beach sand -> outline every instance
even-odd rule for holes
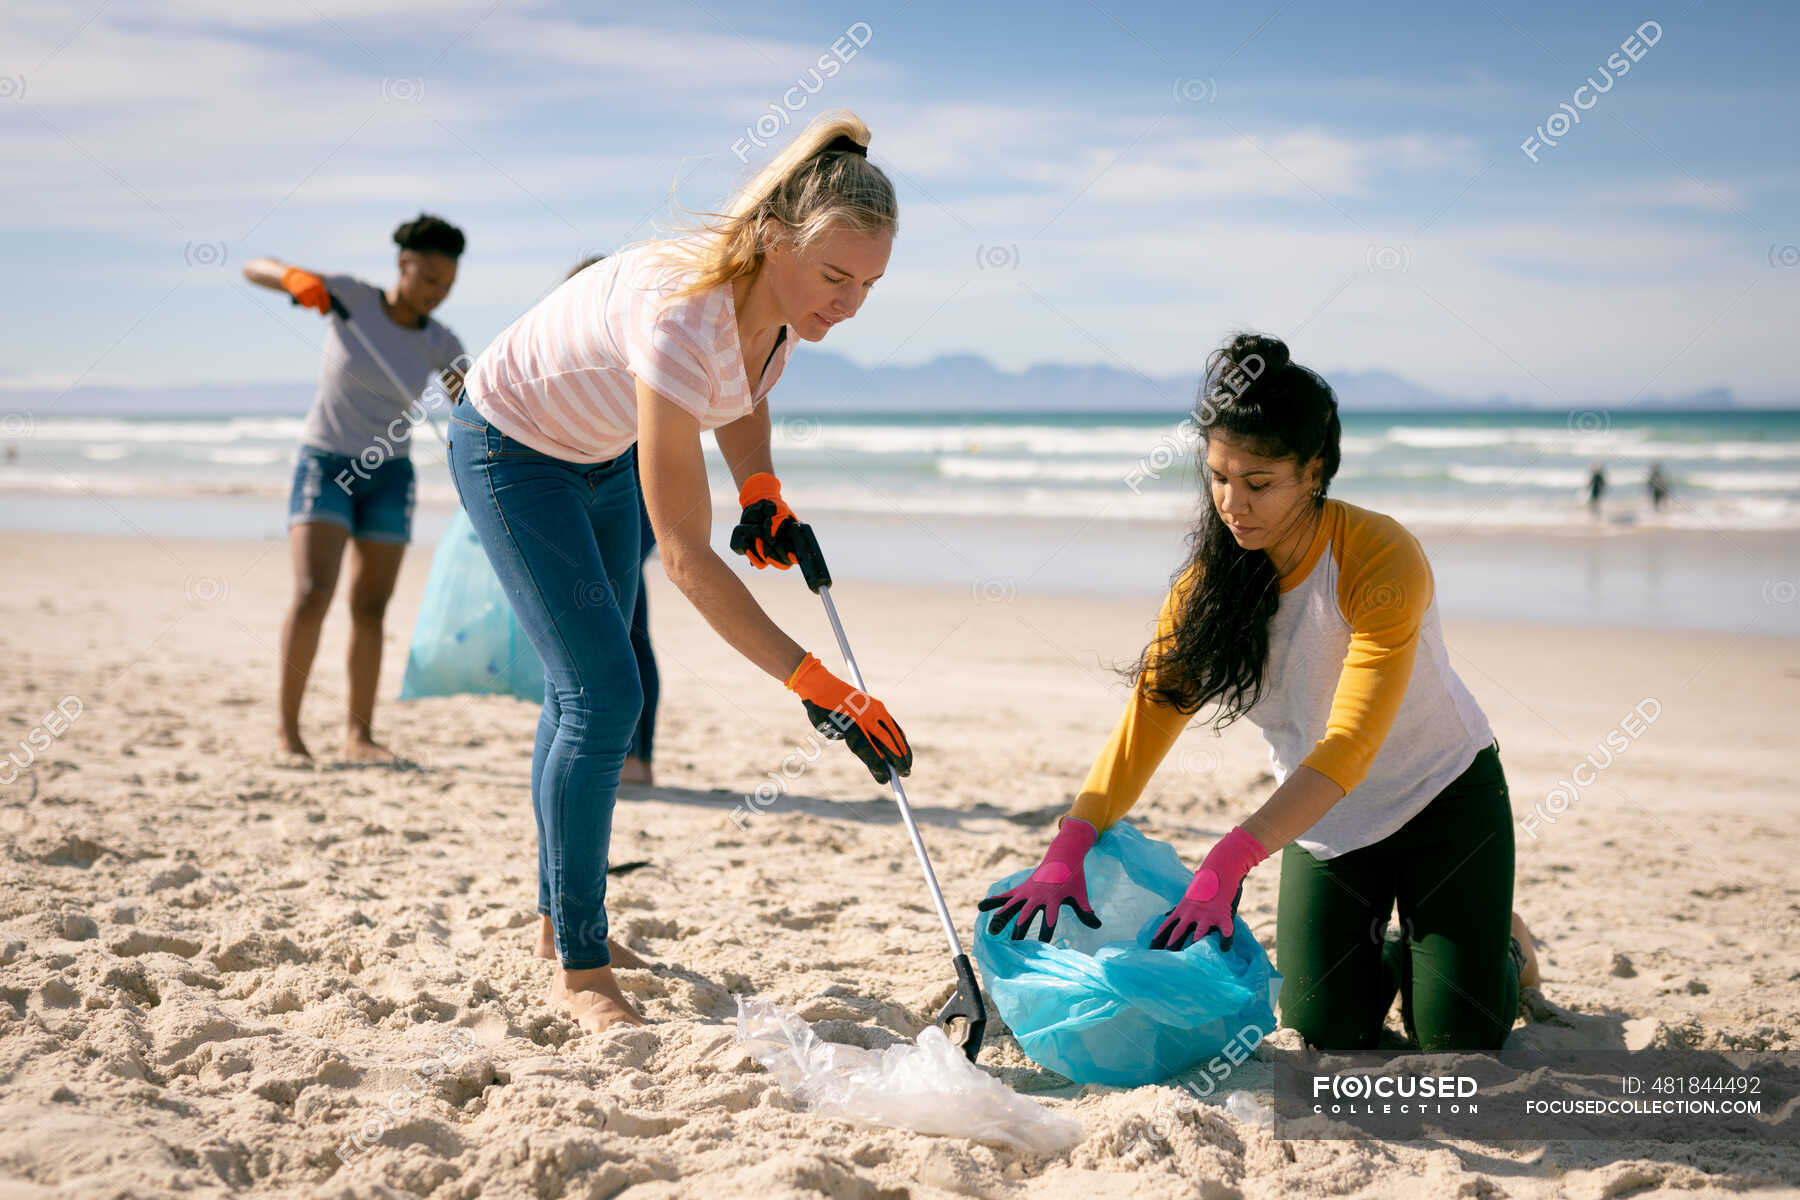
[[[59,703],[80,714],[0,797],[0,1194],[37,1195],[581,1196],[1573,1196],[1800,1194],[1800,1149],[1728,1144],[1284,1141],[1170,1088],[1074,1088],[1030,1063],[995,1020],[981,1062],[1012,1086],[1082,1120],[1088,1137],[1070,1153],[1048,1156],[813,1117],[733,1043],[735,992],[796,1009],[827,1037],[878,1048],[916,1035],[951,990],[947,950],[887,792],[836,747],[762,812],[744,802],[808,733],[797,701],[731,652],[651,567],[651,612],[663,684],[655,787],[623,790],[611,857],[650,863],[611,882],[613,932],[654,965],[619,978],[656,1025],[586,1036],[543,1004],[553,965],[535,957],[535,855],[527,776],[537,706],[506,697],[381,702],[376,733],[415,764],[400,770],[334,764],[344,698],[342,593],[328,624],[305,715],[316,767],[287,766],[273,754],[276,641],[290,582],[285,544],[7,534],[0,609],[1,742],[14,751]],[[1519,839],[1516,906],[1539,935],[1544,982],[1512,1037],[1557,1044],[1794,1049],[1800,974],[1793,714],[1800,706],[1800,640],[1474,623],[1444,614],[1453,662],[1493,722],[1521,821],[1647,698],[1661,710],[1610,768]],[[1039,596],[1026,588],[928,589],[842,581],[834,592],[869,685],[904,723],[918,754],[908,790],[965,939],[989,882],[1035,861],[1118,713],[1125,689],[1106,668],[1140,649],[1157,601]],[[1186,733],[1131,818],[1194,863],[1269,793],[1268,754],[1254,728]],[[749,582],[786,630],[838,668],[821,610],[795,574],[767,572]],[[396,691],[430,553],[419,545],[409,557],[390,619],[382,695]],[[1278,874],[1272,862],[1249,876],[1242,912],[1271,948]],[[1232,1083],[1267,1095],[1273,1062],[1299,1049],[1289,1030],[1270,1037]],[[421,1093],[404,1114],[384,1116],[396,1088]]]

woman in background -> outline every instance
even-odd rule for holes
[[[461,382],[455,366],[464,349],[454,333],[429,315],[448,298],[466,242],[462,231],[437,217],[423,214],[393,231],[398,250],[396,283],[384,290],[347,274],[323,274],[264,257],[248,261],[242,274],[254,284],[288,292],[299,303],[329,317],[331,296],[343,301],[366,338],[413,392],[402,396],[356,336],[329,320],[316,393],[304,425],[291,489],[288,524],[295,590],[282,627],[278,735],[283,752],[311,758],[300,729],[301,705],[326,614],[336,587],[346,544],[353,546],[349,595],[348,706],[343,755],[354,762],[392,762],[396,756],[373,738],[373,712],[380,672],[384,619],[411,531],[416,487],[405,414],[437,375],[453,396]]]
[[[1210,357],[1198,415],[1210,497],[1190,538],[1191,556],[1163,604],[1156,636],[1135,667],[1136,690],[1039,867],[1023,885],[981,901],[994,934],[1016,919],[1015,940],[1041,912],[1046,942],[1062,905],[1095,928],[1081,863],[1101,832],[1126,814],[1195,712],[1216,703],[1215,728],[1247,715],[1269,743],[1278,785],[1266,802],[1217,843],[1151,939],[1150,948],[1178,950],[1215,932],[1229,950],[1244,877],[1273,851],[1283,849],[1276,931],[1281,1020],[1318,1048],[1344,1052],[1372,1049],[1398,991],[1405,1028],[1423,1050],[1493,1051],[1512,1029],[1520,987],[1538,982],[1528,931],[1512,907],[1514,846],[1508,788],[1488,720],[1447,660],[1429,565],[1415,537],[1389,517],[1324,496],[1339,464],[1340,424],[1333,390],[1274,338],[1243,334]],[[1397,943],[1382,936],[1397,902],[1402,935]]]

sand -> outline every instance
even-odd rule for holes
[[[507,697],[382,703],[377,733],[413,761],[404,770],[339,765],[345,614],[333,610],[305,716],[317,766],[293,767],[273,755],[275,642],[290,579],[284,544],[10,535],[4,541],[9,580],[0,595],[0,742],[16,753],[60,703],[31,769],[0,789],[0,1194],[10,1195],[607,1196],[1618,1196],[1800,1193],[1800,1150],[1699,1144],[1285,1141],[1171,1088],[1076,1088],[1029,1063],[996,1020],[982,1062],[1006,1082],[1086,1124],[1081,1146],[1047,1157],[805,1114],[733,1040],[734,992],[795,1009],[828,1037],[877,1049],[918,1033],[952,986],[940,933],[888,798],[845,751],[829,753],[768,806],[744,804],[807,732],[794,700],[733,655],[653,569],[652,618],[664,676],[656,788],[626,788],[616,816],[613,861],[649,860],[611,884],[613,932],[654,965],[619,977],[655,1026],[585,1035],[542,1003],[553,965],[534,957],[535,854],[526,780],[536,707]],[[1800,1006],[1792,715],[1800,703],[1800,643],[1779,638],[1474,624],[1446,618],[1453,659],[1497,728],[1518,816],[1545,804],[1535,837],[1520,831],[1517,906],[1540,935],[1544,982],[1512,1038],[1549,1044],[1791,1048]],[[987,883],[1034,860],[1120,708],[1123,687],[1105,668],[1133,654],[1153,620],[1156,598],[1085,600],[1010,588],[938,590],[841,582],[836,598],[871,685],[906,725],[919,761],[908,785],[950,902],[967,932]],[[1266,749],[1243,724],[1219,738],[1191,729],[1133,816],[1192,862],[1268,793]],[[835,666],[823,615],[796,578],[768,574],[751,582],[783,625]],[[1593,785],[1551,802],[1559,781],[1647,698],[1659,715]],[[396,689],[429,558],[421,546],[409,557],[389,623],[384,697]],[[1277,873],[1265,866],[1246,885],[1245,918],[1272,945]],[[1299,1049],[1291,1030],[1269,1038],[1236,1082],[1267,1095],[1272,1062]]]

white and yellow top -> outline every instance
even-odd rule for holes
[[[1428,561],[1416,538],[1391,517],[1327,498],[1315,536],[1301,560],[1280,579],[1280,599],[1271,624],[1262,696],[1246,714],[1267,740],[1278,785],[1302,764],[1327,776],[1348,793],[1295,842],[1322,860],[1381,841],[1420,811],[1495,739],[1485,716],[1447,659]],[[1148,697],[1155,673],[1145,672],[1069,813],[1105,830],[1132,807],[1191,717]],[[1193,575],[1193,568],[1178,580],[1162,604],[1158,640],[1170,634]]]

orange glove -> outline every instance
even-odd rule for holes
[[[772,566],[782,570],[788,569],[797,561],[791,539],[791,529],[784,531],[784,527],[797,523],[793,513],[781,496],[779,479],[772,474],[759,472],[748,478],[740,490],[740,505],[743,509],[739,524],[733,532],[732,546],[747,557],[758,569]]]
[[[878,783],[888,782],[890,762],[903,777],[910,774],[913,752],[898,724],[879,701],[832,674],[809,652],[785,685],[801,697],[815,729],[828,738],[845,740],[849,748],[864,764]]]
[[[320,276],[297,267],[290,266],[284,272],[281,279],[282,287],[287,291],[303,306],[314,309],[322,315],[328,315],[330,311],[329,295],[325,282]]]

